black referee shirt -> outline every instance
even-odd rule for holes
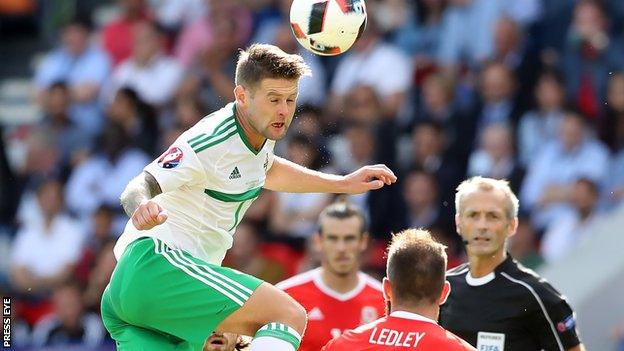
[[[448,271],[447,278],[451,285],[451,292],[440,312],[440,325],[467,341],[481,351],[503,351],[566,350],[579,344],[573,311],[563,296],[547,282],[533,271],[524,267],[508,255],[507,259],[498,266],[495,271],[482,278],[472,278],[469,273],[469,268],[467,263]]]

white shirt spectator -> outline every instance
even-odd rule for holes
[[[78,222],[65,215],[58,215],[53,220],[47,231],[42,221],[38,221],[26,223],[18,232],[12,250],[13,255],[11,261],[14,267],[24,266],[35,275],[42,278],[54,276],[68,264],[73,264],[79,259],[85,236],[85,232]]]
[[[67,207],[83,219],[87,219],[100,205],[107,204],[115,206],[119,206],[119,198],[128,182],[138,174],[142,172],[143,168],[151,161],[147,155],[138,149],[131,149],[122,153],[114,164],[102,155],[96,155],[75,168],[68,181],[65,192]]]
[[[136,90],[140,97],[146,102],[157,106],[165,104],[171,99],[183,77],[183,68],[179,63],[170,57],[162,56],[156,56],[145,66],[138,66],[134,60],[129,59],[124,62],[114,71],[112,79],[112,91],[110,96],[112,97],[117,90],[122,87],[127,86]]]
[[[412,73],[412,65],[409,58],[404,53],[394,46],[379,42],[371,49],[361,52],[351,51],[347,55],[338,65],[331,87],[332,92],[340,96],[345,95],[353,87],[360,84],[372,86],[381,97],[387,97],[393,94],[407,91],[411,85],[413,77]]]
[[[572,210],[562,215],[548,227],[542,239],[540,246],[540,253],[546,262],[553,263],[562,259],[573,249],[591,236],[591,232],[596,223],[600,222],[600,216],[593,215],[589,218],[583,221],[575,210]]]

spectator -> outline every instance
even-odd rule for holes
[[[444,217],[450,213],[444,211],[438,195],[438,188],[436,180],[432,175],[422,171],[416,170],[406,175],[403,185],[403,192],[408,210],[408,215],[407,226],[415,228],[430,228],[443,222],[447,222]]]
[[[189,23],[191,23],[201,17],[207,11],[206,7],[211,6],[209,1],[207,5],[205,0],[150,0],[150,4],[154,11],[155,15],[155,20],[170,33],[175,36],[182,27]]]
[[[102,136],[101,149],[91,156],[85,161],[74,169],[68,181],[65,192],[69,209],[80,217],[81,221],[87,220],[98,207],[104,204],[111,206],[120,210],[119,198],[125,186],[136,174],[141,172],[144,166],[150,162],[150,158],[143,152],[130,146],[130,139],[120,125],[111,122]]]
[[[383,114],[392,117],[397,116],[405,101],[406,95],[412,83],[412,65],[407,55],[394,46],[386,43],[382,39],[378,29],[373,21],[368,21],[368,26],[362,36],[338,64],[331,84],[329,106],[330,112],[336,116],[343,109],[346,102],[345,97],[352,88],[359,84],[363,84],[375,87],[377,93],[382,99]]]
[[[590,239],[595,224],[601,222],[597,210],[597,206],[599,198],[599,189],[597,184],[593,180],[586,178],[580,178],[574,184],[572,188],[571,199],[571,205],[566,215],[561,215],[547,227],[541,243],[540,252],[544,259],[549,263],[553,263],[559,261],[567,255],[577,246]]]
[[[44,318],[35,325],[33,332],[33,343],[35,347],[41,348],[47,346],[65,347],[74,346],[81,346],[87,348],[93,348],[101,345],[104,339],[105,333],[100,317],[93,313],[88,313],[84,311],[81,293],[81,288],[75,283],[69,282],[60,286],[54,290],[53,299],[55,313]]]
[[[9,164],[6,152],[5,150],[4,129],[2,125],[0,125],[0,198],[3,199],[0,203],[0,227],[6,226],[14,224],[18,201],[19,193],[19,188],[17,185],[17,181]]]
[[[203,118],[206,116],[206,111],[215,110],[212,108],[207,108],[198,98],[186,97],[181,97],[176,100],[175,106],[174,125],[178,128],[185,130],[193,126]]]
[[[509,251],[512,257],[516,258],[521,264],[530,269],[536,269],[542,265],[544,261],[538,250],[538,246],[537,234],[530,221],[528,218],[520,218],[516,234],[508,239]]]
[[[80,255],[80,251],[85,237],[82,227],[77,222],[66,215],[64,209],[61,183],[54,179],[47,179],[41,183],[37,190],[37,200],[41,210],[42,220],[28,221],[18,231],[12,250],[12,282],[15,289],[33,294],[41,294],[49,291],[68,279],[71,275]]]
[[[233,2],[217,0],[204,0],[208,9],[203,15],[183,28],[179,37],[177,45],[175,49],[175,57],[183,66],[188,67],[198,63],[203,52],[213,45],[214,41],[220,39],[214,28],[215,23],[222,19],[226,19],[230,21],[232,27],[237,29],[233,34],[231,45],[236,48],[243,46],[248,40],[251,33],[252,23],[251,15],[246,8]]]
[[[527,24],[533,22],[539,13],[539,2],[535,0],[503,0],[499,1],[479,0],[451,0],[450,5],[446,10],[443,18],[438,59],[442,65],[456,70],[462,62],[474,67],[492,55],[494,47],[494,31],[497,20],[506,15],[518,23]]]
[[[563,65],[567,83],[567,90],[569,98],[587,118],[594,119],[598,117],[602,109],[602,99],[606,94],[607,81],[608,73],[619,70],[623,67],[622,63],[624,58],[621,45],[617,41],[610,38],[607,29],[607,21],[604,10],[598,1],[588,0],[578,1],[574,9],[573,21],[569,31],[563,55]]]
[[[445,153],[446,142],[440,124],[430,121],[426,121],[421,123],[415,127],[412,133],[409,147],[403,150],[402,162],[403,170],[410,169],[418,169],[434,175],[438,183],[440,200],[443,203],[452,204],[454,190],[466,171],[459,168],[456,162]]]
[[[118,6],[120,12],[119,17],[104,25],[101,32],[103,48],[108,52],[114,66],[118,65],[130,57],[132,53],[132,49],[135,45],[135,34],[133,28],[143,21],[148,20],[151,16],[149,9],[146,5],[144,0],[117,0]]]
[[[110,98],[122,87],[128,87],[134,89],[142,100],[152,105],[159,107],[165,105],[173,96],[182,77],[182,67],[170,57],[165,55],[163,43],[164,38],[162,31],[156,24],[144,21],[134,27],[135,42],[133,47],[132,56],[118,66],[113,73],[111,85]]]
[[[608,84],[606,99],[607,99],[607,105],[605,113],[600,122],[599,130],[602,141],[614,152],[618,152],[624,149],[624,72],[618,72],[610,76]]]
[[[231,78],[235,74],[238,51],[238,47],[236,43],[236,36],[238,32],[236,21],[232,21],[229,16],[222,15],[213,19],[211,25],[214,36],[209,45],[207,45],[198,57],[197,63],[192,67],[179,88],[178,97],[191,96],[198,96],[205,103],[211,106],[221,106],[235,99],[233,92],[235,85]]]
[[[469,161],[467,175],[469,177],[480,175],[485,177],[497,179],[505,179],[509,181],[512,190],[517,191],[520,186],[524,172],[518,163],[514,154],[513,145],[513,136],[511,128],[504,124],[499,123],[490,125],[484,129],[480,137],[480,145],[478,149],[472,153]]]
[[[410,6],[407,1],[399,1],[399,5],[395,10],[397,18],[402,21],[400,25],[391,32],[391,41],[409,55],[414,57],[414,66],[416,70],[417,77],[426,77],[426,75],[436,68],[437,64],[436,60],[436,56],[439,49],[440,41],[442,18],[447,2],[443,0],[417,0],[414,6]],[[410,12],[415,13],[412,16]]]
[[[60,153],[60,166],[64,168],[72,165],[78,152],[87,150],[90,145],[90,140],[76,125],[70,118],[69,111],[71,100],[70,92],[68,86],[63,82],[56,82],[49,87],[45,95],[44,110],[44,119],[41,128],[41,132],[47,135],[53,143],[57,145]]]
[[[624,197],[624,149],[622,149],[613,158],[608,170],[609,177],[607,177],[602,197],[602,206],[606,209],[611,209],[623,203]]]
[[[556,138],[564,115],[563,111],[565,98],[565,92],[562,77],[558,74],[552,71],[543,73],[538,80],[535,90],[535,98],[537,102],[537,108],[524,114],[520,120],[518,131],[518,148],[520,165],[527,168],[529,164],[538,157],[540,149],[546,144]]]
[[[86,285],[90,277],[91,273],[102,250],[110,241],[118,236],[114,231],[115,209],[104,205],[102,205],[94,212],[90,221],[84,245],[74,275],[75,280],[81,284]]]
[[[158,128],[158,123],[156,119],[156,112],[153,107],[142,101],[136,91],[131,88],[123,87],[117,91],[113,100],[108,110],[108,116],[109,120],[121,126],[129,137],[131,141],[131,145],[141,150],[149,155],[153,155],[157,152]]]
[[[99,312],[103,293],[110,280],[113,271],[117,262],[113,254],[114,240],[110,239],[104,243],[103,243],[95,259],[94,264],[90,272],[84,291],[84,304],[86,309],[95,312]]]
[[[472,135],[468,132],[474,129],[474,122],[470,119],[455,106],[453,102],[454,96],[454,88],[453,81],[445,75],[438,73],[428,76],[424,81],[422,87],[422,107],[415,117],[415,123],[418,124],[424,121],[434,121],[442,126],[444,137],[447,147],[450,156],[456,159],[464,168],[471,150],[473,142]]]
[[[580,178],[586,177],[600,185],[604,182],[607,170],[609,157],[607,148],[593,137],[588,130],[584,117],[574,112],[568,112],[561,123],[558,138],[545,145],[541,153],[529,166],[526,178],[524,179],[520,196],[526,208],[531,214],[533,223],[538,230],[543,230],[556,218],[566,212],[565,205],[571,201],[573,193],[573,183]]]
[[[496,22],[494,33],[494,50],[492,58],[504,64],[514,73],[514,77],[517,84],[516,91],[517,89],[518,102],[524,109],[528,108],[532,103],[532,94],[542,65],[536,51],[527,39],[522,27],[516,22],[510,18],[503,17]]]
[[[110,61],[106,54],[95,44],[90,44],[90,24],[83,19],[74,19],[64,26],[62,34],[62,44],[44,57],[41,63],[36,69],[34,81],[37,88],[40,102],[45,101],[45,92],[53,83],[61,81],[66,82],[70,90],[72,104],[70,108],[70,117],[79,128],[91,136],[97,135],[103,126],[102,109],[98,101],[101,88],[110,71]]]
[[[494,123],[504,123],[514,127],[525,110],[517,98],[516,90],[517,84],[515,80],[513,72],[505,65],[499,62],[490,62],[484,66],[480,74],[480,103],[476,110],[476,117],[477,123],[475,135],[477,138],[487,126]]]

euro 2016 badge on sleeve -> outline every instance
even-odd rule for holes
[[[183,157],[183,151],[177,147],[171,147],[168,151],[163,154],[158,160],[158,165],[163,168],[167,169],[171,169],[177,167],[180,163]]]

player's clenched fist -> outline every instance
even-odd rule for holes
[[[134,212],[131,219],[134,226],[139,230],[148,230],[152,228],[165,222],[168,217],[166,211],[159,205],[155,202],[151,200],[148,200],[141,203]]]

